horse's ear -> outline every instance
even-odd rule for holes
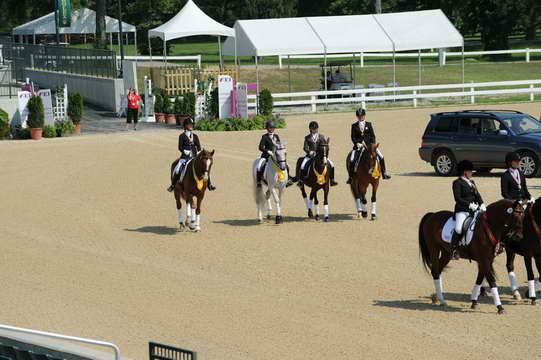
[[[215,152],[215,150],[213,149],[210,154],[212,155],[210,156],[214,156]]]
[[[379,144],[380,145],[378,142],[375,146],[375,149],[379,148]]]
[[[327,137],[326,141],[328,146],[330,143],[330,137]]]

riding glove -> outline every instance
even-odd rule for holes
[[[315,152],[314,151],[310,151],[309,153],[309,157],[314,157],[315,156]]]
[[[536,200],[533,198],[532,198],[528,200],[528,203],[531,204],[535,203]]]
[[[479,210],[482,212],[486,212],[487,209],[485,204],[484,203],[479,206]]]
[[[362,148],[362,144],[360,143],[356,143],[357,150],[358,148],[360,150]]]
[[[273,154],[274,153],[270,150],[268,150],[267,152],[271,157]]]
[[[184,154],[188,156],[190,156],[192,154],[191,150],[184,150]]]
[[[479,207],[480,206],[475,203],[470,203],[469,208],[472,211],[477,211],[477,210]]]

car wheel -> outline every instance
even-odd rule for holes
[[[436,173],[441,176],[451,176],[455,172],[456,166],[456,162],[453,156],[450,152],[446,151],[441,151],[435,156],[434,167]]]
[[[539,162],[536,156],[529,152],[520,152],[520,157],[519,168],[528,179],[537,175],[539,170]]]
[[[493,168],[482,167],[484,168],[480,168],[476,171],[479,173],[482,173],[487,174],[491,172]]]

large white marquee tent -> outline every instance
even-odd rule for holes
[[[219,23],[204,13],[192,0],[188,0],[184,7],[172,19],[156,28],[152,29],[148,31],[149,45],[150,50],[150,38],[155,37],[161,38],[164,42],[164,56],[167,57],[166,48],[167,41],[179,38],[200,35],[207,35],[218,36],[218,40],[220,51],[220,61],[221,59],[221,36],[235,38],[235,30],[231,28]]]
[[[258,57],[265,56],[324,54],[326,65],[326,54],[348,54],[376,52],[390,52],[395,53],[401,51],[441,48],[461,47],[463,52],[464,41],[462,36],[441,10],[432,10],[381,14],[316,17],[246,20],[240,20],[235,23],[236,41],[227,40],[224,45],[224,55],[254,56],[257,64]],[[396,83],[396,70],[393,69],[393,83]]]
[[[59,27],[59,34],[91,34],[95,33],[96,23],[96,15],[95,11],[87,8],[80,8],[72,12],[72,23],[71,27]],[[30,35],[34,37],[34,44],[36,35],[50,35],[56,33],[55,20],[55,13],[53,12],[14,28],[12,34],[15,35]],[[114,18],[106,16],[106,33],[118,33],[119,29],[119,21]],[[123,22],[122,27],[123,32],[128,33],[136,33],[136,26]]]

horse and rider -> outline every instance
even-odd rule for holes
[[[187,224],[190,229],[197,232],[201,230],[200,221],[201,205],[203,201],[206,189],[212,191],[216,189],[211,180],[210,173],[213,162],[214,151],[208,151],[202,148],[198,136],[193,131],[194,123],[192,119],[187,119],[184,123],[184,132],[179,135],[178,148],[181,154],[180,158],[174,161],[171,166],[171,184],[167,190],[174,193],[177,206],[177,213],[180,229],[183,230]],[[186,217],[181,211],[183,199],[186,203]]]

